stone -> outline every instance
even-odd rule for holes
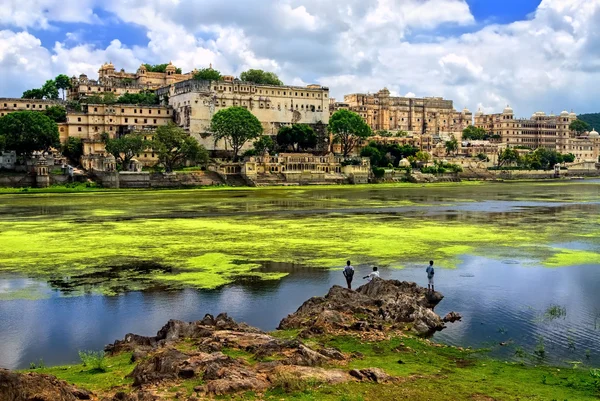
[[[361,381],[371,381],[377,383],[384,383],[389,381],[393,378],[381,369],[377,368],[369,368],[365,369],[357,370],[359,369],[354,369],[349,372],[350,376],[351,376]]]
[[[455,323],[453,322],[459,321],[463,318],[462,317],[459,313],[452,311],[453,312],[449,312],[443,319],[444,322]]]
[[[89,400],[93,399],[93,393],[70,385],[54,376],[34,373],[18,373],[9,371],[4,369],[0,369],[0,400],[5,401],[66,401]]]

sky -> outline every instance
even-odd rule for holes
[[[579,113],[600,112],[595,89],[600,86],[600,0],[226,0],[3,0],[0,10],[0,97],[19,97],[24,90],[41,86],[45,81],[61,73],[71,76],[83,73],[94,79],[101,64],[111,61],[118,70],[134,71],[143,63],[157,64],[171,61],[185,72],[211,65],[225,74],[237,75],[251,67],[275,72],[286,84],[301,85],[316,83],[329,87],[331,96],[341,100],[345,94],[375,92],[387,86],[394,96],[438,96],[453,100],[456,109],[468,108],[472,111],[499,112],[509,104],[518,117],[528,117],[536,111],[560,113],[563,109]]]

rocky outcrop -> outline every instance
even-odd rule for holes
[[[0,369],[0,400],[5,401],[71,401],[88,400],[92,399],[92,394],[88,391],[77,388],[49,375],[30,373],[21,374],[2,369]]]
[[[431,293],[413,283],[390,280],[375,279],[354,291],[334,285],[325,297],[314,297],[305,302],[295,313],[288,316],[280,322],[279,329],[303,329],[303,336],[309,336],[315,334],[346,332],[358,332],[381,331],[410,328],[419,335],[425,336],[441,330],[445,327],[441,318],[432,310],[444,297],[438,292]]]

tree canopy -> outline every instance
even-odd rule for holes
[[[257,138],[262,134],[263,130],[261,123],[252,113],[245,108],[236,106],[218,111],[213,117],[211,123],[211,129],[215,142],[222,139],[230,146],[233,152],[234,160],[236,160],[241,149],[247,141]]]
[[[158,96],[155,92],[151,91],[144,91],[139,93],[126,93],[122,95],[116,99],[116,103],[130,104],[151,105],[155,105],[159,104],[159,100]]]
[[[591,128],[589,124],[582,120],[577,119],[570,124],[569,129],[578,133],[578,134],[582,134],[591,130]]]
[[[166,63],[164,64],[156,64],[158,65],[144,64],[144,65],[148,73],[149,72],[153,72],[166,73],[166,68],[170,64]],[[182,72],[181,68],[176,68],[176,74],[181,74]]]
[[[144,136],[140,133],[134,132],[114,139],[110,138],[105,132],[103,135],[103,139],[106,151],[114,156],[117,162],[125,169],[133,157],[137,154],[142,152],[150,147],[149,141],[144,140]]]
[[[509,148],[505,148],[500,154],[498,160],[498,167],[504,166],[505,165],[509,165],[514,163],[518,163],[520,159],[519,153],[515,149]]]
[[[63,74],[59,74],[55,79],[55,84],[58,89],[62,91],[62,96],[63,100],[65,100],[66,94],[66,90],[71,88],[71,81],[69,77],[67,75]]]
[[[577,119],[586,123],[593,128],[595,127],[600,129],[600,113],[589,113],[587,114],[582,114],[577,116]]]
[[[42,111],[42,113],[49,117],[54,121],[57,123],[63,123],[67,121],[67,113],[65,107],[58,105],[53,105]]]
[[[83,148],[83,142],[81,138],[69,137],[62,147],[62,154],[69,159],[70,162],[75,165],[78,165],[83,154],[84,149]]]
[[[328,127],[328,131],[334,136],[334,141],[340,143],[342,150],[343,156],[347,157],[361,141],[372,135],[371,129],[357,113],[344,109],[340,109],[331,116]]]
[[[0,118],[0,136],[4,137],[6,149],[16,151],[17,154],[26,156],[30,155],[35,151],[45,151],[52,147],[59,147],[59,136],[57,124],[50,118],[42,113],[31,111],[17,111]]]
[[[206,163],[208,160],[208,151],[202,146],[182,128],[179,127],[173,123],[168,124],[158,127],[151,143],[152,148],[157,155],[160,164],[164,166],[166,171],[169,172],[178,167],[185,165],[186,161],[194,163]]]
[[[59,74],[55,79],[47,80],[41,88],[35,89],[30,89],[23,92],[22,98],[31,99],[59,99],[59,89],[61,89],[63,94],[63,98],[64,100],[66,88],[67,89],[71,87],[71,83],[69,77],[63,74]]]
[[[485,129],[470,125],[464,129],[462,135],[462,139],[465,140],[482,140],[487,139],[488,135]]]
[[[223,78],[222,77],[221,73],[217,70],[210,68],[203,68],[194,73],[193,78],[197,80],[219,81]]]
[[[419,149],[411,145],[385,144],[380,142],[371,141],[368,145],[361,150],[361,157],[370,157],[372,167],[388,167],[390,164],[395,167],[398,167],[400,160],[414,156],[419,153]]]
[[[270,136],[262,135],[253,143],[253,146],[256,154],[260,155],[264,153],[266,149],[268,151],[273,151],[275,147],[275,144],[273,140]]]
[[[304,150],[311,149],[316,147],[318,138],[316,134],[312,128],[306,124],[294,124],[291,126],[282,126],[279,131],[276,138],[280,148],[285,149],[291,149],[295,152],[299,152]]]
[[[250,69],[240,74],[240,78],[242,81],[251,82],[259,84],[265,84],[281,86],[283,83],[276,74],[272,72],[268,72],[258,69]]]
[[[458,150],[458,141],[454,138],[453,138],[450,140],[445,142],[445,144],[446,154],[449,155],[454,153],[455,154]]]

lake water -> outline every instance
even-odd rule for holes
[[[446,296],[436,310],[441,315],[453,310],[462,313],[463,320],[434,335],[434,340],[453,345],[489,348],[497,357],[565,365],[574,361],[600,367],[600,225],[600,181],[541,183],[525,183],[407,187],[402,186],[214,191],[121,192],[92,194],[30,194],[0,195],[0,338],[0,367],[23,368],[41,359],[48,365],[78,362],[77,350],[96,350],[130,332],[152,336],[168,319],[198,320],[208,313],[228,312],[234,318],[269,331],[310,296],[324,295],[332,285],[344,283],[339,268],[349,257],[360,271],[355,281],[374,264],[381,266],[381,277],[426,283],[424,269],[429,258],[436,259],[436,288]],[[542,341],[546,355],[542,361],[532,354]]]

